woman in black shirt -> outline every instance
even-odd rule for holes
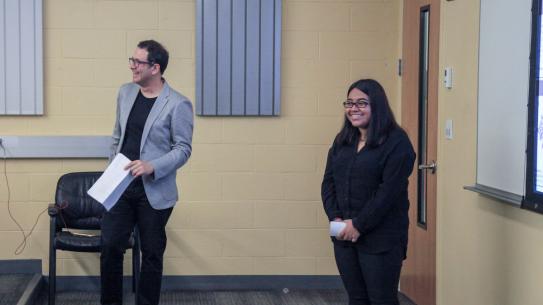
[[[345,119],[343,127],[336,137],[329,151],[321,191],[325,211],[330,221],[343,221],[347,225],[333,240],[336,263],[349,297],[349,305],[398,305],[397,291],[401,267],[406,254],[409,218],[408,213],[409,204],[407,192],[408,179],[413,169],[415,154],[407,134],[396,122],[383,88],[377,81],[370,79],[362,79],[352,84],[348,90],[348,98],[343,104],[345,111]]]

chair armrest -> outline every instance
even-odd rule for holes
[[[59,211],[59,207],[55,204],[49,204],[48,207],[48,213],[50,217],[55,217],[57,216]]]

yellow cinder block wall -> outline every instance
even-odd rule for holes
[[[479,11],[480,1],[449,1],[441,0],[440,71],[449,66],[453,68],[454,87],[449,90],[439,85],[439,136],[438,157],[439,163],[437,223],[437,305],[543,305],[543,290],[541,286],[543,271],[543,262],[540,258],[543,251],[543,219],[541,215],[527,211],[463,190],[463,186],[474,184],[476,175],[477,97]],[[454,140],[446,140],[443,130],[446,118],[454,121]],[[496,84],[502,90],[507,90],[507,84]],[[505,121],[503,128],[508,128]]]
[[[401,48],[401,0],[365,1],[305,1],[283,0],[283,8],[281,116],[273,118],[196,117],[192,159],[177,173],[181,198],[168,223],[168,244],[165,261],[165,275],[261,274],[293,274],[316,275],[337,273],[327,232],[327,221],[321,208],[320,186],[327,150],[342,121],[341,103],[351,82],[362,77],[376,78],[385,86],[394,109],[399,114],[400,79],[395,71]],[[195,76],[195,2],[179,0],[104,1],[100,0],[46,0],[44,5],[45,115],[40,117],[4,117],[0,119],[1,133],[12,135],[110,135],[114,121],[116,92],[120,85],[131,80],[127,62],[139,40],[152,38],[163,42],[170,52],[171,60],[165,75],[172,86],[194,100]],[[9,180],[12,213],[28,233],[40,212],[53,200],[56,181],[61,174],[72,171],[103,170],[106,160],[54,160],[8,160],[5,166]],[[17,257],[13,252],[23,237],[5,212],[0,214],[1,259],[28,258],[42,259],[45,274],[48,269],[48,217],[43,213],[23,253]],[[99,275],[98,254],[60,253],[58,275]],[[3,179],[0,188],[0,209],[7,211],[7,188]],[[129,254],[124,269],[129,273]]]

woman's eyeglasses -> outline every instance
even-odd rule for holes
[[[353,100],[347,99],[347,100],[343,102],[344,109],[345,108],[351,108],[356,105],[359,109],[365,108],[369,106],[370,104],[370,102],[368,100],[364,99]]]

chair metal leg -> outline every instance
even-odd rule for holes
[[[55,305],[56,291],[56,251],[54,247],[50,247],[49,268],[49,305]]]
[[[50,234],[49,243],[50,241],[49,250],[49,293],[48,297],[49,305],[55,305],[56,289],[56,250],[55,246],[56,224],[56,217],[51,217],[50,222]]]

